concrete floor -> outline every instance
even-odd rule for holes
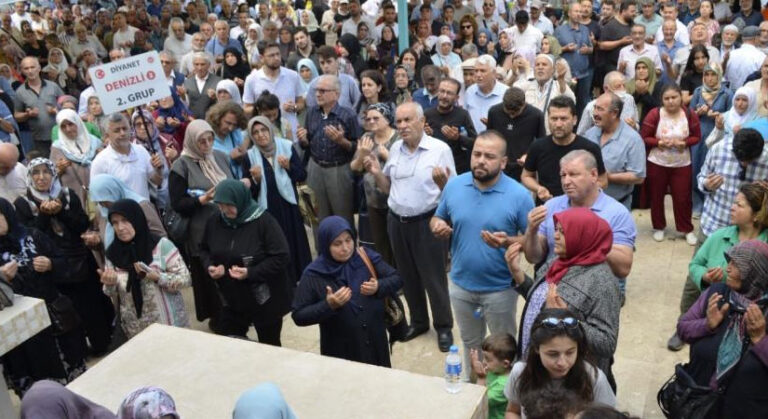
[[[673,238],[668,226],[668,239],[662,243],[655,242],[651,237],[650,214],[649,210],[633,211],[638,230],[637,246],[632,273],[628,279],[626,304],[622,310],[618,348],[615,356],[614,373],[618,382],[618,408],[640,418],[663,418],[656,402],[656,394],[661,385],[669,378],[676,363],[688,361],[688,347],[677,353],[666,350],[666,340],[674,329],[679,311],[679,300],[693,248],[687,244],[683,238]],[[392,367],[426,375],[441,376],[445,355],[437,350],[436,333],[432,331],[407,343],[395,344],[392,360]],[[310,352],[319,353],[319,330],[317,326],[298,328],[288,316],[284,320],[282,339],[284,347]],[[194,314],[191,289],[186,289],[185,298],[189,312]],[[206,324],[193,321],[192,328],[208,331]],[[670,200],[667,201],[667,220],[673,225]],[[454,336],[458,345],[458,328],[454,328]],[[94,365],[99,360],[91,360],[88,365]],[[249,337],[256,338],[252,328]],[[521,310],[523,306],[522,300],[518,304]]]

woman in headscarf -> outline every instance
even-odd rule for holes
[[[298,9],[296,10],[297,16],[297,25],[306,28],[312,43],[317,46],[320,46],[324,44],[324,35],[318,23],[315,15],[312,11]]]
[[[266,116],[256,116],[249,121],[247,132],[252,145],[242,163],[242,172],[251,179],[250,192],[260,207],[266,210],[276,219],[287,239],[291,258],[290,278],[293,284],[297,283],[305,267],[311,262],[310,250],[303,219],[299,210],[296,183],[306,181],[307,174],[298,154],[294,149],[290,141],[275,135],[273,125]]]
[[[292,318],[298,326],[320,325],[320,351],[322,355],[391,368],[387,333],[384,320],[384,298],[395,294],[402,285],[402,280],[394,268],[384,262],[379,254],[372,250],[365,250],[374,272],[369,271],[366,260],[356,248],[354,232],[348,222],[339,216],[330,216],[322,220],[318,229],[318,256],[305,270],[294,297]]]
[[[680,319],[677,328],[679,337],[690,345],[690,362],[685,368],[698,385],[716,389],[720,386],[725,385],[722,401],[707,417],[760,418],[768,417],[768,406],[765,402],[764,386],[768,381],[768,340],[766,336],[766,312],[768,308],[768,244],[759,240],[750,240],[737,244],[726,252],[727,276],[726,281],[712,284]]]
[[[661,92],[662,84],[657,82],[655,67],[651,59],[647,57],[640,57],[635,64],[635,77],[627,81],[626,86],[627,93],[631,94],[634,98],[639,115],[639,121],[642,123],[650,110],[661,105]]]
[[[86,204],[88,197],[88,189],[90,182],[90,166],[92,161],[102,145],[100,139],[89,133],[84,123],[76,111],[69,109],[62,109],[56,116],[56,121],[59,128],[59,139],[52,144],[50,158],[57,166],[57,174],[63,186],[68,187],[79,199],[81,203]]]
[[[59,183],[55,165],[49,159],[37,158],[28,163],[27,195],[17,198],[14,204],[21,224],[35,228],[57,243],[61,257],[66,260],[67,272],[56,285],[59,291],[71,299],[82,320],[90,345],[92,353],[99,354],[106,352],[110,343],[114,313],[111,302],[104,296],[96,273],[97,265],[92,253],[85,245],[82,236],[91,225],[80,199],[68,188]]]
[[[129,199],[123,199],[112,204],[109,210],[108,219],[115,232],[115,240],[106,248],[106,267],[100,272],[105,294],[118,301],[122,328],[126,336],[130,339],[153,323],[157,323],[180,327],[189,327],[189,322],[185,309],[181,289],[190,285],[190,274],[185,263],[176,247],[169,239],[151,234],[142,209],[137,202]]]
[[[244,45],[248,62],[251,66],[255,66],[260,60],[260,54],[258,48],[258,44],[261,37],[261,26],[257,23],[250,23],[248,30],[247,35],[244,41]]]
[[[222,78],[234,81],[242,95],[242,92],[245,80],[251,71],[250,64],[242,59],[242,55],[236,48],[230,47],[224,50],[224,60],[220,69],[220,75]]]
[[[340,36],[339,43],[342,48],[341,50],[339,67],[343,68],[347,65],[342,62],[345,61],[351,65],[354,72],[353,76],[359,78],[360,74],[367,68],[367,63],[361,55],[361,46],[356,36],[350,33]]]
[[[462,61],[460,56],[452,51],[452,41],[448,36],[442,35],[438,38],[435,50],[437,52],[431,56],[433,64],[439,67],[445,76],[449,76],[452,70],[460,66]]]
[[[242,95],[237,85],[234,81],[227,79],[223,79],[217,83],[216,88],[217,103],[223,103],[231,101],[240,106],[243,105],[241,96]]]
[[[116,415],[106,408],[91,401],[73,392],[57,382],[49,380],[42,380],[35,383],[27,392],[21,402],[21,419],[37,419],[41,418],[56,419],[116,419]]]
[[[615,390],[615,382],[611,373],[611,359],[616,349],[619,326],[620,299],[618,281],[605,260],[613,245],[613,234],[608,223],[587,208],[572,208],[554,215],[555,233],[554,254],[558,256],[548,261],[537,271],[535,281],[525,276],[519,266],[521,247],[516,244],[509,247],[505,256],[516,285],[516,289],[527,301],[520,323],[519,339],[520,353],[523,358],[528,350],[531,328],[535,319],[543,308],[567,308],[584,318],[583,326],[587,337],[588,346],[596,365],[603,370]]]
[[[304,58],[299,60],[297,64],[297,70],[301,79],[300,81],[304,89],[308,89],[310,84],[313,80],[319,76],[318,70],[315,64],[310,58]]]
[[[278,386],[270,382],[265,382],[242,393],[236,403],[232,415],[232,419],[296,419],[296,416],[286,401]]]
[[[164,210],[169,205],[168,182],[168,177],[171,165],[178,156],[180,147],[172,136],[168,134],[160,133],[150,112],[137,108],[134,112],[131,118],[133,143],[144,147],[150,155],[159,154],[163,157],[163,180],[159,188],[154,185],[151,186],[150,193],[155,200],[155,204],[159,209]]]
[[[378,57],[379,60],[383,60],[385,57],[389,57],[393,60],[398,56],[398,40],[391,26],[385,24],[381,29],[380,41],[377,47]]]
[[[288,26],[282,26],[279,30],[278,43],[279,49],[281,53],[281,58],[283,63],[287,62],[287,60],[291,53],[295,51],[296,47],[293,36],[292,28]]]
[[[365,133],[358,142],[358,147],[350,165],[351,169],[356,172],[365,172],[365,159],[371,156],[378,159],[380,164],[384,165],[388,158],[390,148],[399,138],[397,131],[392,127],[394,123],[394,113],[391,107],[385,102],[368,106],[364,114],[365,126]],[[387,231],[388,204],[387,204],[388,194],[382,193],[376,185],[374,176],[366,172],[363,176],[363,184],[371,233],[375,247],[387,264],[394,265],[394,260]]]
[[[192,113],[176,92],[176,89],[169,89],[170,95],[158,101],[159,106],[153,113],[156,126],[162,133],[172,135],[178,144],[182,144],[185,137],[185,131],[189,121],[192,119]]]
[[[767,56],[761,65],[760,72],[760,78],[746,83],[744,87],[750,88],[757,92],[757,112],[760,117],[768,117],[768,109],[765,102],[768,97],[768,58]]]
[[[489,47],[492,43],[493,36],[491,31],[486,28],[480,28],[478,31],[476,45],[478,49],[478,55],[488,54],[492,54],[492,52],[489,52]]]
[[[150,386],[138,388],[125,396],[118,409],[117,419],[180,419],[175,402],[171,395],[161,388]]]
[[[77,81],[77,71],[73,68],[72,73],[74,77],[67,73],[70,66],[61,48],[52,48],[48,53],[48,62],[46,66],[42,68],[42,73],[47,76],[46,78],[52,81],[60,86],[62,90],[71,95],[78,97],[81,91],[80,85],[82,81]]]
[[[741,128],[745,124],[758,118],[757,104],[758,100],[756,91],[743,85],[733,95],[732,103],[729,110],[719,115],[715,119],[715,129],[712,134],[707,139],[706,146],[711,147],[722,139],[731,137],[737,133]]]
[[[54,304],[60,319],[73,320],[59,323],[61,329],[53,325],[43,330],[3,356],[4,372],[9,379],[8,383],[20,398],[36,380],[53,379],[63,384],[71,382],[86,370],[85,360],[86,350],[85,339],[71,300],[59,293],[56,285],[67,273],[66,260],[61,256],[54,242],[37,229],[23,226],[18,220],[13,205],[5,199],[0,198],[0,277],[10,283],[15,293],[44,300],[50,313]]]
[[[701,126],[701,139],[707,139],[715,126],[715,120],[718,115],[727,112],[731,107],[733,91],[727,87],[722,85],[722,71],[718,65],[707,64],[703,73],[703,83],[694,92],[689,106],[690,110],[698,115]],[[703,206],[704,196],[698,188],[696,179],[704,162],[708,149],[708,145],[702,141],[691,147],[693,186],[694,193],[693,198],[693,213],[700,216]]]
[[[189,219],[189,230],[184,254],[189,258],[192,280],[196,313],[199,322],[209,318],[213,319],[209,327],[215,328],[221,306],[221,302],[214,283],[203,268],[199,250],[207,220],[219,211],[213,203],[214,189],[220,182],[232,176],[229,166],[229,158],[223,152],[213,149],[214,135],[213,128],[203,120],[194,120],[188,126],[185,136],[184,147],[180,157],[173,164],[169,178],[169,189],[172,208],[180,215]]]
[[[276,220],[251,198],[250,192],[242,182],[230,179],[221,182],[216,188],[214,200],[221,212],[210,217],[206,223],[200,253],[203,266],[216,284],[225,302],[217,333],[244,337],[252,323],[255,327],[259,342],[281,347],[280,337],[284,315],[290,311],[292,288],[289,272],[290,255],[288,245],[281,229]]]

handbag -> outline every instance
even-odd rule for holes
[[[657,402],[666,418],[675,419],[700,419],[705,417],[719,401],[724,391],[724,386],[719,387],[716,391],[707,386],[699,386],[686,370],[687,364],[677,364],[673,375],[662,387],[657,394]]]
[[[394,342],[402,340],[407,332],[407,323],[405,320],[404,305],[399,296],[395,294],[394,296],[387,296],[383,299],[384,305],[384,316],[385,324],[389,333],[391,346]],[[363,246],[359,246],[357,250],[359,255],[367,267],[371,275],[374,279],[378,279],[375,269]]]
[[[13,306],[14,302],[14,292],[11,284],[4,279],[0,278],[0,310],[1,310],[7,307]]]
[[[81,321],[72,301],[65,295],[59,294],[55,300],[47,304],[49,315],[51,321],[52,333],[55,336],[61,336],[73,330],[80,325]]]
[[[187,242],[190,220],[188,217],[184,217],[169,206],[166,210],[163,216],[163,224],[169,238],[178,245],[182,245]]]

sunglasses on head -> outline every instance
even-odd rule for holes
[[[575,318],[571,317],[559,318],[553,317],[549,317],[541,320],[538,325],[551,328],[561,327],[566,328],[576,328],[579,324],[579,320]]]

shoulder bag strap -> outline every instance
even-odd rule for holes
[[[367,267],[371,275],[374,279],[378,279],[376,271],[372,262],[368,256],[363,246],[359,246],[357,249],[358,254],[361,258]]]

